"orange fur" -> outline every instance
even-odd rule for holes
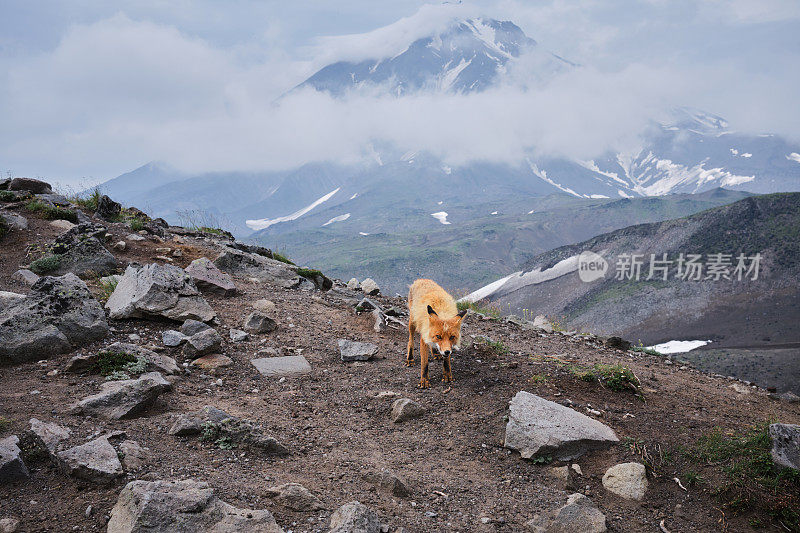
[[[406,366],[413,366],[413,348],[415,331],[420,334],[421,377],[420,387],[425,388],[429,387],[428,374],[428,357],[431,349],[436,349],[443,357],[443,381],[448,382],[452,381],[451,362],[452,351],[458,348],[460,340],[460,330],[464,312],[459,313],[454,299],[434,281],[427,279],[418,279],[411,285],[408,299],[409,315],[409,338],[407,352]]]

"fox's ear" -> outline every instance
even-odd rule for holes
[[[438,316],[436,312],[434,310],[429,304],[427,307],[427,310],[429,315],[433,315]]]
[[[469,309],[463,309],[456,314],[463,319],[463,317],[467,314],[468,310]]]

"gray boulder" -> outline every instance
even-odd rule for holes
[[[345,362],[356,361],[365,361],[371,359],[377,352],[378,348],[376,344],[339,339],[338,344],[341,360]]]
[[[0,211],[0,219],[4,220],[9,227],[13,229],[19,230],[23,230],[28,229],[28,220],[24,217],[15,213],[4,211]]]
[[[315,511],[323,508],[321,501],[309,490],[299,483],[288,483],[266,489],[265,495],[273,500],[280,505],[288,509],[299,512]]]
[[[175,347],[186,341],[189,338],[181,332],[174,330],[167,330],[162,333],[162,341],[165,346],[170,347]]]
[[[49,194],[53,192],[50,184],[40,180],[29,178],[20,177],[16,178],[13,178],[8,185],[8,190],[15,191],[28,191],[35,194]]]
[[[527,529],[534,533],[602,533],[607,531],[605,515],[583,494],[576,493],[569,496],[567,504],[540,516],[536,516],[526,524]]]
[[[120,203],[114,201],[106,195],[102,195],[99,200],[95,213],[96,215],[105,220],[109,220],[113,221],[118,219],[121,213],[122,207]]]
[[[408,398],[402,398],[394,401],[392,407],[391,416],[393,423],[399,423],[408,420],[418,418],[424,415],[427,411],[422,405]]]
[[[195,334],[188,338],[183,348],[183,354],[188,357],[197,358],[207,354],[217,352],[221,349],[222,343],[222,338],[216,330],[209,328]]]
[[[90,294],[84,282],[71,273],[60,277],[43,277],[33,285],[28,297],[6,306],[0,306],[0,364],[17,363],[47,358],[54,355],[71,351],[83,345],[104,338],[108,332],[108,325],[102,307]]]
[[[61,254],[59,264],[52,274],[57,275],[72,273],[80,277],[92,276],[96,275],[102,276],[115,272],[119,266],[119,262],[102,244],[97,238],[90,237],[68,247],[65,252]]]
[[[589,450],[608,446],[619,441],[611,428],[574,410],[521,390],[510,402],[510,413],[505,436],[505,447],[519,451],[523,458],[528,459],[536,455],[551,455],[560,460],[568,460],[578,457]]]
[[[361,290],[367,295],[376,295],[380,293],[380,289],[378,285],[375,281],[370,278],[367,278],[360,283]]]
[[[190,337],[196,334],[212,328],[209,325],[197,320],[190,319],[183,322],[179,332],[186,336]]]
[[[205,322],[214,319],[217,315],[202,296],[188,275],[180,268],[170,265],[149,264],[145,266],[129,265],[106,304],[111,319],[160,317],[180,321],[193,319]]]
[[[605,489],[623,498],[633,500],[641,500],[644,496],[648,486],[645,466],[639,463],[630,462],[615,465],[609,468],[605,473],[602,479],[602,483]]]
[[[397,497],[405,497],[409,496],[411,492],[406,482],[390,471],[386,470],[376,471],[365,474],[365,479],[383,491]]]
[[[35,418],[31,418],[29,422],[32,434],[36,440],[52,454],[56,451],[58,444],[67,439],[71,434],[71,430],[55,423],[49,423],[43,422]]]
[[[800,470],[800,425],[784,424],[777,423],[770,425],[769,432],[772,442],[771,454],[775,464],[785,467],[792,468],[796,470]]]
[[[107,347],[105,350],[129,353],[139,358],[144,359],[147,371],[155,371],[170,375],[177,374],[180,370],[175,360],[171,357],[159,354],[151,350],[135,344],[116,342]]]
[[[357,501],[352,501],[338,508],[331,517],[330,522],[330,533],[379,533],[380,529],[380,524],[379,519],[376,513],[364,505]]]
[[[153,404],[160,394],[170,389],[171,385],[159,372],[151,372],[142,375],[137,379],[114,381],[103,383],[101,392],[83,399],[73,407],[73,412],[109,419],[117,419],[132,418],[137,416]]]
[[[230,296],[236,294],[236,288],[232,278],[229,274],[221,271],[212,261],[205,257],[201,257],[191,262],[185,270],[192,278],[198,288],[202,291],[226,296]]]
[[[296,288],[301,284],[302,278],[296,273],[297,267],[258,254],[235,249],[229,246],[223,246],[223,250],[218,257],[214,260],[214,264],[220,269],[233,275],[242,275],[273,283],[284,288]]]
[[[105,482],[110,482],[123,475],[123,468],[116,451],[109,441],[107,437],[103,436],[78,446],[57,453],[60,468],[65,474],[82,479],[98,483]]]
[[[13,435],[0,440],[0,485],[28,478],[29,472],[21,457],[21,451],[18,446],[19,440],[18,436]]]
[[[243,330],[253,333],[267,333],[277,329],[277,324],[274,319],[258,311],[253,311],[245,320],[243,326]]]
[[[283,533],[269,510],[250,510],[237,508],[218,499],[207,484],[192,480],[172,481],[132,481],[122,490],[112,512],[107,527],[107,533],[191,533],[205,531],[216,533],[236,533],[244,531],[256,533]]]

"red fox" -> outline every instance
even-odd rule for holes
[[[409,337],[407,352],[406,367],[413,366],[414,360],[413,355],[414,333],[419,331],[420,341],[421,375],[419,388],[430,388],[428,377],[429,350],[434,350],[443,356],[443,382],[452,382],[451,361],[451,352],[459,348],[461,323],[467,311],[458,311],[455,301],[448,293],[432,280],[426,279],[418,279],[411,285],[408,298],[409,318]]]

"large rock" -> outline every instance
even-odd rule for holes
[[[283,533],[268,510],[250,510],[237,508],[218,499],[207,484],[191,480],[170,482],[166,481],[134,481],[127,484],[120,494],[116,504],[112,510],[107,529],[107,533],[192,533],[204,531],[215,533],[236,533],[240,532],[267,533]]]
[[[265,491],[265,495],[273,500],[280,505],[291,510],[301,512],[315,511],[323,508],[319,499],[309,490],[299,483],[287,483],[279,486],[269,488]]]
[[[268,281],[284,288],[296,288],[301,284],[302,278],[296,273],[297,267],[258,254],[235,249],[229,246],[225,246],[219,256],[214,260],[214,264],[220,269],[234,275],[242,275]]]
[[[107,437],[103,436],[82,445],[57,453],[59,464],[63,472],[74,477],[94,482],[110,482],[123,474],[123,468],[116,451],[109,441]]]
[[[311,372],[311,367],[307,360],[301,355],[295,356],[287,356],[260,358],[251,360],[251,362],[262,375],[268,377],[276,377],[300,375]]]
[[[116,342],[106,348],[104,350],[128,353],[142,359],[146,362],[146,370],[160,372],[169,375],[177,374],[180,370],[175,360],[171,357],[159,354],[153,351],[135,344],[128,343]]]
[[[357,501],[351,501],[335,511],[331,517],[330,522],[330,533],[378,533],[380,529],[379,519],[376,513],[364,505]]]
[[[95,214],[101,218],[107,220],[116,221],[120,216],[122,207],[120,203],[114,201],[106,195],[102,195],[99,200],[96,209]]]
[[[65,252],[61,254],[58,266],[51,274],[56,275],[62,275],[68,273],[72,273],[80,277],[93,276],[104,276],[117,270],[119,264],[115,257],[105,248],[97,238],[91,237],[69,246]]]
[[[43,422],[35,418],[31,418],[29,422],[30,424],[31,432],[38,441],[43,446],[52,454],[54,454],[59,443],[69,438],[71,434],[71,430],[55,423],[49,423]]]
[[[592,449],[605,447],[620,441],[611,428],[574,410],[521,390],[510,402],[510,414],[505,437],[505,447],[519,451],[522,457],[527,459],[537,455],[551,455],[560,460],[567,460],[575,458]]]
[[[423,416],[427,410],[420,404],[408,398],[402,398],[394,401],[392,407],[391,416],[393,423],[398,423]]]
[[[27,478],[29,477],[29,472],[21,457],[21,451],[18,446],[19,440],[18,436],[13,435],[0,440],[0,485]]]
[[[8,185],[8,190],[15,191],[28,191],[35,194],[49,194],[53,192],[50,184],[40,180],[29,178],[20,177],[18,178],[13,178]]]
[[[0,211],[0,219],[3,219],[11,229],[22,230],[28,229],[28,220],[24,217],[15,213],[4,211]]]
[[[162,317],[180,321],[194,319],[205,322],[212,320],[217,315],[202,296],[188,275],[180,268],[170,265],[149,264],[145,266],[129,266],[120,280],[106,305],[111,319]]]
[[[773,460],[777,465],[800,470],[800,425],[784,424],[777,423],[769,425],[769,433],[772,440],[772,448],[771,453]]]
[[[84,282],[71,273],[60,277],[43,277],[33,285],[28,297],[6,306],[0,306],[0,364],[17,363],[47,358],[54,355],[71,351],[83,345],[104,338],[108,332],[108,325],[102,307],[90,294]]]
[[[605,473],[602,479],[602,483],[605,489],[626,499],[639,500],[643,498],[648,486],[645,466],[639,463],[631,462],[616,465],[609,468]]]
[[[83,399],[73,407],[73,412],[109,419],[120,419],[136,417],[154,403],[160,394],[170,389],[171,385],[159,372],[152,372],[141,375],[138,379],[115,381],[103,383],[101,392]]]
[[[540,516],[536,516],[526,524],[527,529],[534,533],[602,533],[606,531],[606,516],[583,494],[576,493],[569,496],[567,504]]]
[[[341,360],[345,362],[356,361],[365,361],[371,359],[377,352],[378,348],[376,344],[346,340],[348,339],[338,339],[338,345],[340,352]]]
[[[236,288],[232,278],[229,274],[221,271],[212,261],[205,257],[201,257],[191,262],[185,270],[193,279],[197,287],[206,292],[228,296],[236,294]]]

